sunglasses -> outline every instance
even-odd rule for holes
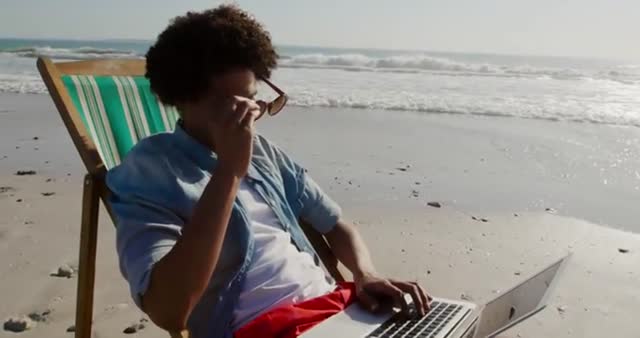
[[[255,120],[260,119],[265,113],[271,116],[275,116],[277,114],[283,109],[286,104],[288,100],[288,96],[279,88],[267,79],[265,78],[260,78],[260,80],[264,82],[280,96],[269,102],[261,100],[256,101],[260,108],[260,114]]]

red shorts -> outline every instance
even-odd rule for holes
[[[272,338],[295,338],[319,323],[344,309],[356,299],[355,285],[350,282],[340,282],[336,290],[326,295],[308,300],[301,303],[276,308],[260,315],[234,333],[234,338],[253,338],[257,337]]]

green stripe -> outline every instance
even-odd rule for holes
[[[97,108],[103,108],[107,119],[102,123],[105,130],[105,135],[109,138],[113,139],[113,144],[102,145],[104,149],[110,149],[116,165],[119,161],[119,158],[129,150],[137,141],[131,134],[124,108],[121,101],[119,92],[115,82],[111,77],[91,77],[86,80],[93,81],[98,87],[98,98],[102,101]],[[100,115],[103,120],[105,119],[99,110],[95,111]]]
[[[168,120],[168,116],[165,108],[164,105],[160,104],[157,105],[159,110],[163,125],[166,131],[170,129],[169,121]]]
[[[63,82],[68,91],[68,93],[77,111],[78,111],[82,121],[86,128],[89,125],[86,118],[84,109],[82,108],[78,94],[78,89],[77,89],[73,79],[71,76],[63,76]]]
[[[71,76],[70,78],[73,84],[73,88],[74,88],[77,94],[78,110],[84,112],[83,117],[90,134],[96,146],[101,158],[104,158],[102,146],[98,135],[95,129],[95,125],[93,122],[83,86],[78,76]]]
[[[140,95],[144,108],[147,113],[147,117],[149,122],[150,132],[153,134],[167,131],[167,130],[162,120],[161,113],[158,105],[159,103],[155,95],[151,90],[149,83],[147,79],[143,77],[135,77],[134,80],[136,84],[139,91]]]
[[[92,86],[92,89],[95,95],[98,112],[103,120],[103,124],[108,143],[113,159],[113,165],[116,165],[120,163],[120,155],[116,141],[116,138],[111,127],[112,122],[106,109],[105,102],[99,85],[94,77],[88,77],[89,82]],[[109,78],[101,78],[110,85],[103,85],[102,88],[113,88],[113,84]],[[121,120],[124,116],[113,114],[113,116],[119,118],[116,120]]]
[[[148,124],[148,120],[144,109],[138,89],[132,77],[126,77],[125,80],[127,84],[127,88],[129,89],[130,97],[129,97],[131,104],[135,109],[138,122],[139,122],[140,132],[141,137],[146,137],[150,135],[150,129]]]
[[[126,103],[131,116],[134,123],[134,130],[138,138],[141,139],[147,136],[143,129],[141,120],[140,119],[140,113],[136,105],[132,103],[133,99],[132,98],[133,94],[132,94],[129,82],[126,79],[126,77],[119,77],[118,79],[123,87],[124,95],[124,100]]]
[[[108,168],[118,164],[119,160],[141,139],[149,135],[172,130],[179,116],[175,107],[162,105],[151,90],[148,80],[142,76],[130,77],[100,76],[91,77],[85,76],[63,76],[63,81],[74,105],[77,109],[83,122],[100,153],[101,157]],[[93,82],[98,88],[94,89]]]
[[[104,122],[98,111],[96,99],[91,84],[90,84],[87,76],[78,76],[79,79],[82,85],[84,96],[88,106],[88,111],[93,122],[93,126],[101,145],[105,164],[107,168],[111,168],[114,162],[112,153],[108,143],[106,133],[104,127]]]
[[[117,93],[117,100],[119,104],[118,107],[122,107],[122,114],[126,123],[126,127],[128,134],[131,139],[132,143],[136,143],[139,139],[135,129],[134,122],[133,118],[126,102],[125,93],[121,83],[117,76],[112,77]],[[116,128],[115,132],[118,133],[119,128]],[[122,154],[126,153],[127,148],[124,152],[121,151]],[[117,101],[114,97],[112,101]],[[107,111],[111,114],[111,110]]]

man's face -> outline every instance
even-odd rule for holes
[[[238,96],[251,99],[255,97],[257,91],[256,86],[256,79],[254,73],[248,69],[236,69],[228,72],[222,75],[213,76],[209,89],[199,104],[203,109],[200,109],[203,114],[216,114],[227,110],[223,108],[234,96]]]

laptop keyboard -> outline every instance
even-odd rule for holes
[[[428,314],[420,318],[408,319],[401,313],[397,313],[368,335],[367,338],[399,338],[403,337],[410,338],[426,338],[435,337],[451,320],[457,314],[464,308],[460,305],[443,303],[434,301],[431,309]]]

